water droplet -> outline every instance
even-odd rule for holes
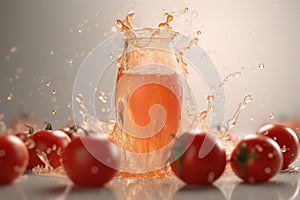
[[[99,172],[99,168],[96,166],[92,166],[91,169],[91,173],[93,174],[97,174]]]
[[[57,148],[58,147],[54,144],[52,147],[52,151],[55,151]]]
[[[52,149],[51,148],[47,148],[46,150],[46,154],[50,154],[52,151]]]
[[[52,92],[53,95],[56,95],[57,94],[57,90],[55,89],[53,89]]]
[[[273,138],[276,142],[277,138],[275,135]],[[265,135],[267,135],[266,133]]]
[[[14,95],[11,93],[8,94],[6,99],[9,101],[11,101],[13,99]]]
[[[268,155],[268,158],[272,159],[274,156],[274,154],[272,153],[268,153],[267,157]]]
[[[62,151],[61,147],[59,147],[56,152],[58,156],[61,156],[62,155]]]
[[[197,31],[197,34],[198,36],[202,34],[202,32],[201,31]]]
[[[187,14],[189,10],[189,9],[190,8],[186,7],[180,12],[183,14]]]
[[[70,58],[69,60],[68,58],[66,62],[72,66],[74,62],[74,59]]]
[[[81,28],[79,28],[77,29],[78,33],[81,33],[79,34],[83,33],[83,30]]]
[[[254,121],[254,118],[252,117],[251,116],[250,121]]]
[[[11,47],[10,52],[11,54],[15,53],[18,49],[15,45],[14,47]]]
[[[51,86],[51,82],[50,81],[46,83],[46,86],[49,87]]]
[[[30,139],[27,141],[27,148],[29,149],[33,149],[35,147],[35,143],[34,140]]]
[[[75,98],[75,100],[79,103],[83,103],[83,95],[81,94],[77,94]]]
[[[274,119],[275,118],[273,113],[270,112],[269,114],[269,118],[272,119]]]
[[[6,153],[6,151],[4,150],[0,150],[0,158],[3,157],[5,157]]]
[[[16,173],[20,172],[21,168],[20,166],[16,165],[13,167],[13,171],[18,172]]]
[[[271,173],[271,168],[267,167],[264,169],[265,174],[266,173],[267,174]]]
[[[67,105],[67,108],[71,108],[71,103],[70,101]]]
[[[215,174],[212,172],[211,171],[208,175],[208,179],[207,177],[208,182],[212,183],[213,182],[215,178]]]
[[[242,73],[239,71],[237,72],[231,73],[225,77],[221,83],[220,82],[220,86],[222,86],[226,84],[227,82],[233,78],[240,77]]]
[[[282,149],[281,147],[281,152],[284,153],[288,150],[287,149],[285,145],[283,145]]]
[[[109,58],[112,59],[114,58],[114,53],[112,51],[109,55]]]
[[[54,51],[50,51],[50,55],[54,55]]]
[[[260,145],[256,144],[255,147],[256,148],[258,152],[262,152],[263,150],[263,149]]]
[[[2,113],[0,113],[0,120],[4,119],[5,115]]]
[[[97,16],[101,15],[100,14],[100,11],[98,9],[95,14]]]
[[[55,108],[54,111],[53,109],[51,113],[53,114],[51,115],[55,115],[57,112],[57,111]]]
[[[258,66],[259,69],[264,69],[265,67],[264,63],[260,63]]]
[[[108,98],[107,97],[103,91],[100,91],[98,97],[98,99],[104,103],[107,103]]]
[[[36,154],[43,163],[44,164],[46,169],[53,169],[53,168],[50,163],[47,157],[46,153],[38,149],[36,149]]]

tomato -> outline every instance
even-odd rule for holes
[[[45,130],[39,131],[31,135],[29,139],[29,143],[27,147],[29,151],[30,158],[29,160],[28,169],[31,169],[36,166],[46,167],[45,162],[49,162],[50,166],[46,166],[56,168],[60,166],[62,166],[62,154],[63,152],[70,142],[70,138],[63,132],[59,130],[52,130],[51,131],[52,127],[48,125],[46,129],[51,129],[49,130]]]
[[[272,139],[280,145],[281,151],[283,155],[284,161],[282,168],[282,169],[286,169],[291,163],[295,161],[298,155],[299,147],[298,139],[296,134],[292,129],[287,127],[287,126],[280,124],[269,124],[262,126],[257,132],[257,134],[264,135]]]
[[[76,185],[86,187],[91,187],[102,186],[106,183],[113,178],[117,171],[116,169],[119,167],[120,159],[120,154],[116,147],[106,138],[106,136],[99,135],[97,136],[88,136],[78,137],[73,139],[63,154],[63,164],[65,171],[67,175]]]
[[[248,183],[263,182],[267,181],[278,173],[279,173],[282,167],[283,163],[283,156],[280,149],[279,145],[274,141],[266,136],[254,134],[250,134],[245,136],[235,147],[231,155],[230,162],[231,167],[234,173],[243,180]]]
[[[6,134],[2,134],[1,136],[0,134],[0,185],[4,184],[8,184],[12,183],[15,179],[22,175],[25,171],[28,163],[29,157],[27,149],[24,143],[17,137],[13,135]]]
[[[226,163],[226,155],[224,147],[222,145],[215,135],[199,131],[201,130],[193,130],[183,134],[183,135],[176,139],[176,141],[170,158],[171,162],[174,157],[179,157],[171,163],[171,168],[175,175],[189,185],[208,185],[212,183],[216,180],[221,176],[225,169]]]

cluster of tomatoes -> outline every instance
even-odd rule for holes
[[[102,136],[92,136],[95,135],[93,130],[87,130],[81,131],[75,126],[65,128],[58,130],[52,130],[51,124],[47,123],[46,129],[35,132],[30,126],[28,132],[21,132],[13,134],[0,134],[0,185],[13,183],[12,182],[23,174],[26,170],[30,170],[35,167],[54,169],[62,167],[68,176],[76,185],[89,187],[96,186],[101,186],[113,178],[116,172],[115,168],[109,166],[117,166],[119,162],[119,156],[117,151],[113,151],[111,144],[107,138]],[[101,154],[101,159],[97,158],[97,154]],[[104,162],[108,162],[113,163],[110,165]]]
[[[171,167],[176,176],[189,185],[204,185],[211,184],[219,178],[224,172],[228,162],[233,172],[246,183],[253,183],[266,182],[282,170],[287,169],[291,163],[295,161],[298,155],[299,147],[299,140],[297,134],[290,128],[281,124],[268,124],[263,126],[254,134],[247,135],[236,144],[229,156],[226,156],[226,152],[222,144],[217,137],[212,134],[195,130],[185,133],[176,140],[172,155],[169,160],[171,161]]]
[[[174,136],[175,141],[172,149],[170,158],[165,162],[170,164],[171,168],[175,175],[189,185],[207,185],[211,184],[219,178],[224,172],[227,164],[231,166],[232,171],[245,182],[249,183],[266,182],[282,170],[287,169],[292,162],[297,158],[299,147],[299,140],[296,133],[291,129],[286,126],[279,124],[268,124],[260,128],[256,134],[247,135],[236,144],[230,155],[226,155],[226,150],[217,136],[209,133],[198,130],[192,130],[183,134],[178,138]],[[85,129],[74,126],[57,130],[52,130],[51,124],[47,123],[45,130],[35,131],[30,127],[27,132],[21,132],[13,134],[0,134],[0,184],[7,184],[11,183],[26,171],[38,166],[53,169],[63,167],[67,175],[76,185],[88,187],[102,186],[115,176],[120,160],[120,155],[106,136],[99,134],[89,128]]]

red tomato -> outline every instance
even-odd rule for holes
[[[189,185],[207,185],[212,183],[216,180],[221,176],[225,169],[226,163],[226,155],[225,150],[221,143],[217,139],[215,135],[210,134],[203,132],[199,130],[194,130],[185,133],[177,139],[170,159],[172,162],[172,158],[178,157],[175,161],[171,163],[171,168],[177,177],[179,178]],[[177,156],[183,154],[179,157]]]
[[[56,168],[63,165],[62,164],[62,154],[63,152],[70,142],[70,138],[63,132],[59,130],[43,130],[37,132],[30,136],[29,141],[29,145],[28,143],[27,147],[29,151],[30,158],[29,160],[28,169],[32,169],[33,167],[38,166],[45,167],[45,162],[49,162],[50,166],[47,167],[51,167]]]
[[[281,152],[278,144],[271,139],[267,137],[262,135],[251,134],[245,136],[235,147],[232,152],[230,161],[231,167],[234,173],[243,180],[248,183],[263,182],[267,181],[278,173],[279,173],[282,167],[283,163],[283,156]]]
[[[298,155],[299,147],[298,139],[296,134],[292,129],[287,127],[287,126],[279,124],[267,124],[260,128],[257,132],[257,134],[264,135],[272,139],[280,145],[281,151],[283,155],[284,161],[282,168],[282,169],[286,169],[291,163],[295,161]]]
[[[8,184],[12,182],[21,175],[23,174],[26,169],[28,162],[29,157],[27,149],[25,145],[20,139],[13,135],[6,134],[2,134],[1,136],[0,134],[0,185],[4,184]]]
[[[63,164],[65,171],[67,175],[76,185],[86,187],[91,187],[102,186],[106,183],[113,178],[119,166],[120,156],[119,152],[105,136],[85,136],[83,137],[78,137],[72,140],[72,141],[66,149],[63,155]]]

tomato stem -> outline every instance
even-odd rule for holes
[[[32,126],[26,125],[25,125],[28,129],[27,135],[28,134],[33,134],[34,132],[34,130]]]
[[[45,121],[44,124],[45,126],[46,124],[45,130],[52,130],[52,126],[51,123]]]
[[[257,158],[258,156],[258,154],[252,154],[248,153],[248,147],[246,143],[242,143],[237,154],[237,157],[231,158],[230,161],[233,162],[239,162],[240,164],[241,176],[244,177],[245,177],[245,170],[246,163],[248,160],[252,160]]]

